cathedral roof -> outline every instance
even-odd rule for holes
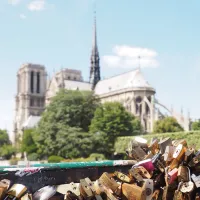
[[[133,88],[138,88],[154,90],[147,81],[144,77],[140,69],[136,69],[132,71],[131,71],[115,76],[112,77],[98,82],[95,88],[95,93],[98,95],[104,94],[124,89]]]
[[[91,84],[87,82],[76,81],[68,80],[64,80],[65,89],[70,90],[77,90],[75,89],[82,90],[87,90],[85,91],[91,90]]]

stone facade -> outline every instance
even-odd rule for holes
[[[19,137],[22,133],[23,125],[29,117],[30,116],[40,116],[43,111],[44,111],[45,107],[46,82],[46,76],[45,67],[41,65],[29,64],[25,64],[20,67],[20,68],[17,74],[17,94],[15,98],[16,105],[15,110],[14,130],[14,134],[15,136],[14,141],[16,141],[17,137],[17,133]]]

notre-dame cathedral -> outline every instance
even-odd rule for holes
[[[99,96],[102,102],[108,102],[117,101],[122,103],[127,110],[140,119],[145,131],[150,133],[153,129],[153,125],[155,121],[165,116],[159,110],[158,105],[166,109],[170,115],[175,117],[177,120],[185,130],[189,130],[190,121],[189,116],[184,117],[182,113],[178,113],[171,109],[169,109],[158,101],[155,97],[155,90],[145,79],[140,68],[102,80],[100,74],[100,60],[97,42],[96,23],[96,18],[94,21],[94,30],[92,50],[90,61],[90,73],[88,82],[84,81],[82,75],[81,71],[73,69],[63,69],[55,74],[49,81],[45,67],[41,65],[28,63],[21,66],[17,74],[17,93],[15,101],[16,105],[14,124],[14,141],[16,142],[17,138],[22,135],[23,129],[35,127],[40,119],[41,113],[45,110],[45,106],[49,104],[52,97],[56,95],[60,88],[64,88],[70,90],[93,90],[95,94]]]

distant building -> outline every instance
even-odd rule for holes
[[[56,95],[60,88],[64,88],[70,90],[94,90],[95,94],[99,96],[102,102],[111,102],[116,101],[121,103],[127,110],[140,119],[145,131],[150,133],[153,129],[153,125],[155,121],[166,116],[161,113],[157,105],[161,106],[170,113],[170,115],[174,116],[184,129],[184,130],[188,131],[190,126],[190,121],[189,117],[184,117],[182,113],[177,113],[173,110],[168,108],[155,99],[155,90],[145,79],[140,68],[102,80],[100,74],[100,61],[97,43],[96,24],[96,20],[95,18],[94,28],[94,32],[92,50],[90,61],[90,69],[89,82],[84,81],[82,75],[81,71],[73,69],[63,69],[52,77],[51,80],[47,80],[46,72],[44,66],[32,64],[26,64],[22,65],[17,74],[18,80],[18,86],[16,98],[16,109],[14,123],[14,128],[15,142],[18,137],[22,135],[23,129],[36,126],[40,118],[41,114],[45,109],[45,105],[49,104],[52,97]]]

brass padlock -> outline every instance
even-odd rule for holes
[[[97,180],[94,182],[94,186],[96,194],[100,195],[104,193],[105,193],[103,184],[102,183],[100,180]]]
[[[116,176],[119,180],[123,182],[130,183],[131,182],[131,178],[124,174],[120,172],[116,171],[114,172],[114,176]]]
[[[129,170],[129,172],[131,175],[132,176],[137,180],[139,181],[143,181],[144,178],[150,179],[151,177],[150,173],[143,167],[141,166],[137,167],[136,167]]]
[[[27,189],[24,185],[20,184],[15,184],[7,191],[6,196],[5,198],[8,199],[16,199],[16,198],[18,199],[22,197],[25,193],[27,190]]]
[[[160,140],[156,139],[154,140],[153,140],[149,147],[149,149],[153,155],[157,154],[159,151],[159,143],[158,145],[159,141]]]
[[[94,194],[96,200],[102,200],[102,197],[98,194],[96,192],[94,184],[89,178],[85,178],[85,180],[88,185]]]
[[[147,192],[140,187],[134,184],[130,184],[124,183],[122,185],[122,199],[125,200],[145,200],[146,198],[145,192]]]
[[[7,190],[10,186],[10,180],[6,179],[4,179],[0,181],[0,199],[3,199],[5,195]]]
[[[32,194],[26,193],[25,195],[21,197],[21,200],[32,200]]]
[[[82,197],[83,195],[84,199],[91,200],[94,196],[94,195],[91,189],[85,180],[86,179],[80,179],[80,192]]]
[[[113,192],[118,193],[118,190],[120,190],[120,184],[119,184],[106,172],[105,171],[99,179],[103,185],[112,190]]]

